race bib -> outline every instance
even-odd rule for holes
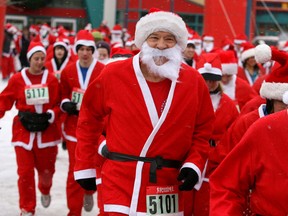
[[[85,90],[77,88],[73,88],[72,93],[71,100],[72,102],[77,103],[77,110],[80,110],[81,105],[82,101],[85,91]]]
[[[37,105],[49,103],[49,93],[47,84],[40,84],[36,85],[31,85],[25,86],[25,93],[26,103],[29,105]]]
[[[178,188],[175,184],[174,186],[148,186],[146,189],[146,199],[147,215],[165,215],[174,214],[179,212],[179,197]]]

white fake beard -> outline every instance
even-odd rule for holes
[[[182,52],[180,47],[177,43],[174,47],[163,50],[155,49],[157,48],[152,48],[145,42],[142,46],[140,56],[143,63],[147,66],[149,73],[153,73],[152,74],[163,78],[167,78],[171,80],[171,81],[175,81],[178,79],[179,75],[179,71],[183,60],[182,56]],[[166,59],[165,58],[169,61],[162,63],[161,64],[162,59]]]
[[[214,42],[208,42],[210,43],[203,42],[203,48],[206,52],[210,52],[214,47]]]

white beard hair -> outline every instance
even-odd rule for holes
[[[210,52],[214,47],[214,42],[208,42],[210,43],[203,42],[203,48],[206,52]]]
[[[179,76],[179,71],[183,60],[181,48],[177,43],[174,47],[163,50],[160,50],[155,48],[151,48],[147,43],[148,42],[144,42],[142,46],[140,56],[143,63],[147,66],[149,73],[153,73],[152,74],[163,78],[167,78],[171,80],[171,81],[175,81],[177,80]],[[168,59],[168,61],[162,65],[158,65],[156,64],[154,59],[159,57],[164,57]]]

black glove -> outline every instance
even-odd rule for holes
[[[68,114],[73,115],[78,115],[79,113],[79,111],[77,109],[77,103],[71,102],[64,102],[62,105],[62,109],[68,113]]]
[[[193,189],[195,185],[198,181],[199,179],[197,173],[192,168],[188,168],[184,167],[186,168],[182,168],[179,175],[178,176],[177,180],[179,181],[184,180],[183,184],[179,185],[179,190],[182,191],[188,191]]]
[[[209,141],[210,147],[216,147],[216,143],[215,140],[211,139]]]
[[[49,124],[48,120],[52,117],[51,113],[41,113],[41,114],[29,112],[25,112],[19,111],[18,115],[21,122],[25,129],[26,129],[31,132],[38,132],[46,130],[48,128]]]
[[[67,146],[66,141],[63,141],[62,144],[62,148],[63,150],[67,150]]]
[[[93,178],[81,179],[76,180],[79,185],[80,183],[80,185],[83,189],[88,190],[96,191],[96,179],[95,177],[91,177]]]

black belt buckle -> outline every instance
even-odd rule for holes
[[[157,169],[162,169],[163,165],[163,158],[160,156],[156,156],[155,160],[157,167]]]

